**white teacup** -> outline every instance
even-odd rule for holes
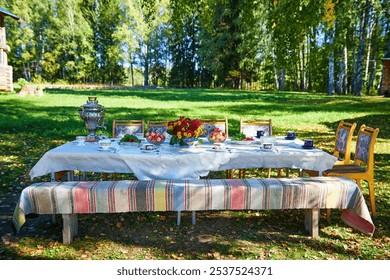
[[[111,140],[109,139],[102,139],[104,140],[99,140],[99,146],[104,150],[108,150],[111,146]]]
[[[269,150],[273,148],[273,143],[266,143],[268,142],[262,144],[262,148],[266,150]]]
[[[216,150],[225,150],[226,147],[224,143],[214,143],[213,145],[213,149]]]

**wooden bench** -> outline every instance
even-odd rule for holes
[[[70,244],[78,231],[78,214],[153,211],[189,211],[228,210],[297,209],[305,209],[305,227],[314,239],[319,236],[319,209],[331,208],[344,209],[340,218],[349,225],[367,234],[372,235],[375,228],[373,224],[363,196],[357,184],[349,179],[333,177],[314,177],[305,178],[228,179],[174,180],[162,180],[140,181],[135,180],[105,181],[42,182],[33,184],[22,191],[19,202],[16,206],[13,218],[13,222],[17,233],[25,222],[25,215],[30,213],[43,214],[62,214],[63,220],[63,244]]]

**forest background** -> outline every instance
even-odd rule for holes
[[[7,18],[5,22],[7,35],[7,43],[11,48],[9,55],[9,64],[13,66],[14,80],[22,78],[36,83],[46,83],[125,85],[252,89],[267,89],[321,92],[332,94],[377,95],[380,91],[382,72],[381,58],[390,54],[390,0],[384,0],[224,0],[16,0],[0,0],[0,5],[20,17],[20,22]]]

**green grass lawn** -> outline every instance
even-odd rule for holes
[[[390,259],[390,186],[389,177],[390,157],[390,99],[380,97],[328,96],[323,94],[187,89],[78,90],[46,90],[44,97],[19,97],[14,94],[0,94],[0,193],[19,192],[31,183],[27,173],[46,151],[87,132],[77,110],[92,95],[97,96],[99,103],[106,108],[107,135],[111,135],[113,119],[171,120],[183,115],[193,118],[214,118],[229,117],[229,135],[238,134],[240,118],[255,119],[272,119],[274,135],[284,135],[287,130],[295,130],[299,138],[313,137],[316,146],[329,152],[333,146],[334,134],[339,122],[343,120],[380,128],[378,139],[375,149],[375,172],[377,207],[377,217],[373,220],[377,228],[373,237],[368,237],[348,227],[340,220],[338,211],[333,211],[329,224],[322,218],[320,228],[320,239],[312,240],[302,229],[303,212],[297,211],[228,212],[200,213],[196,227],[190,225],[190,218],[183,217],[183,224],[177,228],[175,224],[175,213],[133,213],[109,215],[89,215],[80,217],[80,234],[71,246],[62,246],[60,224],[51,227],[52,237],[30,236],[16,242],[0,243],[0,258],[25,259],[228,259]],[[49,180],[48,176],[33,180]],[[364,194],[368,199],[368,192],[364,189]]]

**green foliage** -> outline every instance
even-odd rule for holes
[[[109,85],[128,83],[132,85],[139,84],[139,73],[143,74],[143,85],[216,88],[253,88],[319,92],[326,92],[328,87],[335,93],[375,94],[380,82],[381,66],[378,59],[389,49],[388,28],[389,24],[388,1],[338,1],[332,0],[310,1],[194,0],[141,0],[71,0],[67,1],[33,0],[29,1],[17,0],[12,1],[0,0],[0,4],[22,18],[27,24],[18,25],[14,20],[6,19],[7,42],[12,49],[8,56],[16,79],[22,77],[28,81],[47,81],[53,83],[63,80],[67,83],[97,83]]]
[[[23,78],[19,78],[18,80],[18,84],[21,88],[22,87],[28,84],[28,82]]]

